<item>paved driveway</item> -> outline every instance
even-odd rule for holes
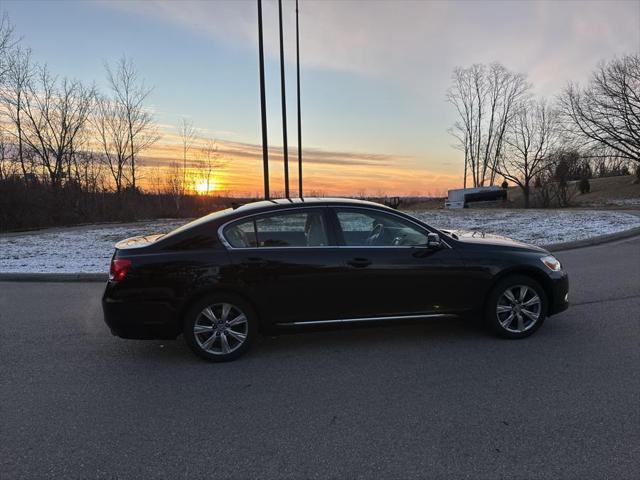
[[[101,284],[61,283],[0,283],[0,477],[4,480],[15,478],[434,478],[639,478],[640,465],[640,238],[611,244],[559,253],[571,275],[573,307],[549,321],[534,337],[520,342],[497,339],[462,321],[431,321],[418,325],[293,335],[263,339],[249,355],[234,363],[218,365],[198,361],[181,342],[137,342],[112,338],[102,322],[99,304]]]

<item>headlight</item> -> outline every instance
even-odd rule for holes
[[[550,255],[548,256],[543,257],[540,259],[550,270],[554,271],[558,271],[562,269],[561,264],[554,256]]]

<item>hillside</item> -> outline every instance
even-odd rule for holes
[[[572,204],[577,207],[584,207],[611,208],[622,209],[627,208],[632,209],[636,209],[640,208],[640,184],[633,184],[635,176],[623,176],[591,179],[589,180],[591,189],[590,193],[582,194],[576,193],[572,200]],[[522,190],[518,187],[510,187],[508,194],[509,201],[512,207],[517,207],[522,206]],[[570,182],[572,188],[576,188],[577,182]]]

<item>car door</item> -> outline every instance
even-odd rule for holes
[[[326,319],[335,308],[336,286],[333,278],[339,270],[341,258],[333,234],[327,227],[326,208],[298,208],[257,215],[235,221],[223,229],[223,234],[229,244],[229,251],[237,280],[257,308],[263,321],[269,324],[283,324]]]
[[[456,291],[456,280],[461,273],[462,263],[458,254],[443,241],[441,248],[431,249],[426,247],[428,230],[404,217],[381,209],[348,207],[331,207],[331,220],[336,228],[341,254],[341,267],[336,280],[342,293],[341,314],[345,318],[392,316],[409,316],[429,314],[445,314],[456,310],[456,297],[462,293]]]

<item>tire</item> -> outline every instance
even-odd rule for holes
[[[511,275],[499,281],[492,290],[487,300],[484,314],[486,323],[495,333],[504,338],[513,339],[525,338],[536,332],[543,325],[546,315],[548,302],[544,290],[539,283],[530,277],[523,275]],[[521,296],[524,288],[524,300]]]
[[[258,327],[257,317],[252,307],[239,296],[230,294],[214,294],[201,299],[190,308],[185,317],[183,324],[183,333],[186,343],[196,355],[207,360],[215,362],[222,362],[234,360],[247,351],[257,335]]]

